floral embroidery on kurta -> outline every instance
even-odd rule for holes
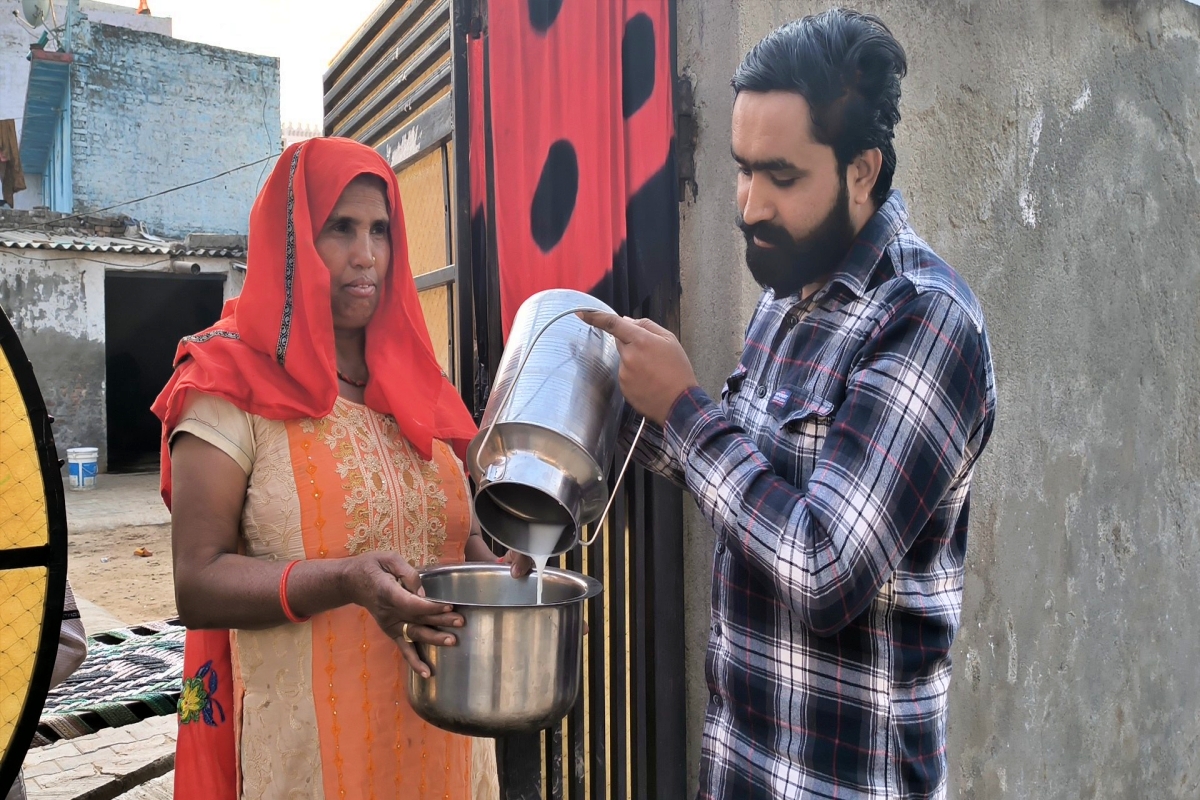
[[[393,417],[373,413],[364,407],[347,405],[342,414],[302,423],[302,429],[327,445],[335,458],[345,494],[344,508],[349,532],[346,548],[351,556],[372,551],[396,551],[412,563],[436,564],[446,539],[446,496],[441,486],[442,479],[436,459],[423,461],[399,432]]]
[[[218,726],[214,711],[220,716],[220,723],[225,723],[225,711],[215,697],[218,686],[218,676],[212,661],[208,661],[199,669],[194,677],[183,679],[178,706],[178,713],[181,724],[188,724],[203,720],[208,726]]]

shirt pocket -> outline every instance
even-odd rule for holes
[[[833,399],[814,393],[802,387],[785,385],[779,388],[768,401],[766,410],[771,422],[768,446],[764,447],[765,454],[772,463],[778,476],[801,488],[805,486],[815,467],[836,413],[837,404]]]

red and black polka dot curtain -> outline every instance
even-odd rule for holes
[[[506,338],[519,305],[532,294],[547,288],[572,288],[593,294],[623,313],[633,313],[662,281],[677,274],[677,215],[670,17],[670,0],[488,0],[486,36],[472,40],[468,50],[471,100],[471,186],[475,228],[476,276],[487,272],[480,259],[496,258],[503,334]]]

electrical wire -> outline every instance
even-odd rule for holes
[[[208,177],[176,186],[134,199],[118,203],[98,209],[71,215],[43,222],[32,222],[28,224],[0,229],[0,233],[24,230],[35,227],[57,226],[70,221],[103,213],[118,208],[158,197],[205,183],[260,164],[282,155],[280,151],[256,160]]]
[[[81,251],[55,251],[64,253],[64,257],[58,258],[48,258],[36,256],[20,256],[21,260],[32,261],[37,261],[48,264],[60,261],[82,261],[99,264],[129,271],[146,269],[175,260],[175,256],[169,256],[148,263],[132,265],[82,256],[77,254]],[[140,255],[131,253],[132,256]]]

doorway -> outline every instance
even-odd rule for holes
[[[107,464],[108,472],[137,472],[156,471],[159,467],[161,424],[149,409],[171,376],[175,352],[180,339],[212,325],[221,315],[224,275],[186,275],[107,272],[105,279]]]

